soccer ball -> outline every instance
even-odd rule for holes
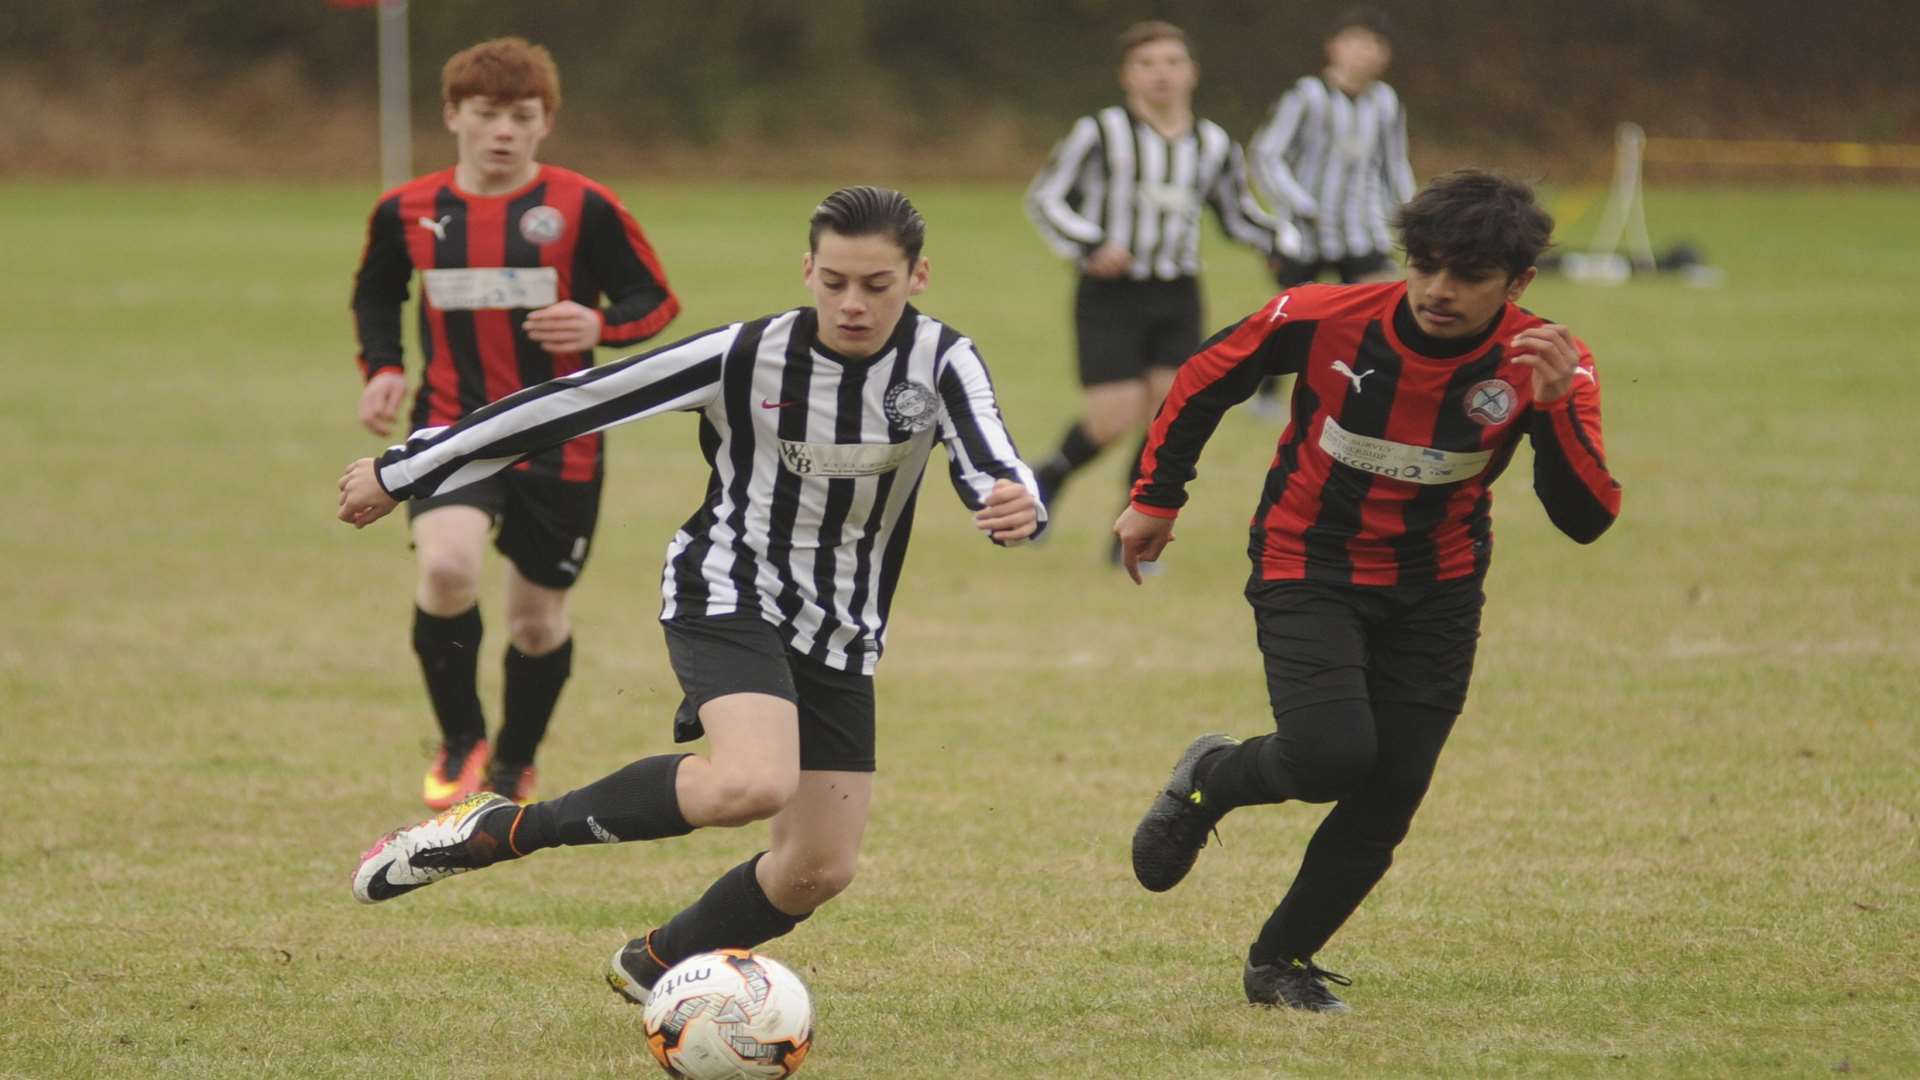
[[[812,1007],[805,984],[792,971],[770,958],[744,950],[728,949],[691,956],[665,972],[654,986],[645,1013],[645,1028],[651,1053],[670,1075],[688,1080],[721,1080],[725,1078],[761,1078],[775,1080],[795,1073],[811,1049]]]

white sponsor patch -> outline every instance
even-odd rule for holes
[[[1345,431],[1332,417],[1327,417],[1318,445],[1335,460],[1356,469],[1376,475],[1418,484],[1433,485],[1456,483],[1469,479],[1483,471],[1493,455],[1491,450],[1466,453],[1446,451],[1374,438]]]
[[[841,477],[857,477],[877,475],[895,470],[913,454],[919,440],[893,443],[809,444],[782,439],[780,443],[781,461],[791,471],[802,476]]]
[[[423,274],[428,302],[442,310],[502,310],[543,308],[557,302],[558,275],[555,267],[506,267],[502,268],[453,268],[427,269]]]
[[[1137,198],[1164,213],[1184,213],[1197,212],[1199,204],[1192,191],[1183,186],[1169,183],[1147,182],[1138,185],[1136,190]]]

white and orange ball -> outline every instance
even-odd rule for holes
[[[645,1013],[645,1028],[651,1053],[670,1075],[688,1080],[722,1080],[729,1077],[774,1080],[794,1074],[810,1051],[812,1033],[812,1006],[806,986],[790,969],[768,957],[744,950],[728,949],[691,956],[665,972],[652,989]]]

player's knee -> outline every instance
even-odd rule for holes
[[[513,646],[523,654],[536,657],[546,655],[564,644],[570,632],[570,627],[563,610],[517,611],[509,613],[509,633]]]
[[[477,600],[479,565],[460,552],[424,553],[419,562],[419,589],[422,606],[434,613],[456,613],[470,607]]]
[[[781,883],[782,890],[790,904],[809,911],[843,893],[851,884],[855,875],[855,859],[851,856],[802,861],[784,873]]]
[[[713,797],[713,815],[721,826],[736,826],[770,818],[779,812],[792,798],[798,786],[798,774],[771,769],[737,769],[721,772],[716,776]]]

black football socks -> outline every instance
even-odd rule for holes
[[[701,898],[654,931],[648,943],[659,961],[669,965],[702,952],[720,948],[750,948],[786,934],[809,916],[788,914],[775,907],[757,881],[756,868],[765,851],[720,876]]]
[[[465,612],[449,617],[434,616],[416,607],[413,628],[413,645],[420,662],[430,701],[445,742],[454,748],[469,746],[485,737],[485,723],[477,691],[477,658],[484,628],[477,604]]]
[[[1043,501],[1049,505],[1070,475],[1097,457],[1102,448],[1088,436],[1081,422],[1077,421],[1069,428],[1056,452],[1036,469],[1036,478]]]
[[[516,766],[530,765],[544,737],[562,689],[570,675],[574,641],[570,638],[557,648],[540,656],[530,656],[510,644],[504,658],[504,705],[502,726],[493,745],[493,761]]]
[[[479,827],[501,842],[502,858],[518,857],[546,847],[661,839],[685,835],[693,831],[680,810],[675,787],[677,772],[685,754],[668,754],[638,760],[601,779],[550,800],[492,811]]]

